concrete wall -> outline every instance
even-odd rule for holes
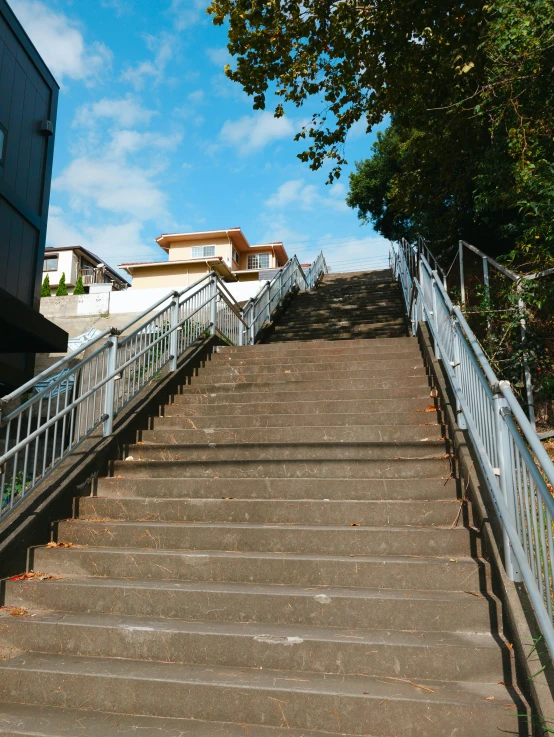
[[[162,287],[143,289],[132,289],[86,295],[42,298],[40,306],[40,312],[53,321],[75,317],[98,316],[106,316],[108,325],[110,315],[126,314],[130,315],[142,312],[167,294],[169,302],[171,292],[183,290],[183,286],[178,284],[172,284],[166,287]],[[266,282],[256,281],[226,283],[227,289],[238,302],[246,301],[257,294]],[[195,277],[191,282],[195,281],[199,277]]]

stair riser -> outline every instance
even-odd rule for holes
[[[368,431],[374,427],[379,431],[386,426],[401,427],[419,425],[432,431],[437,425],[437,412],[416,412],[374,413],[362,413],[274,414],[218,416],[196,416],[192,418],[171,415],[153,418],[153,425],[156,430],[183,429],[234,429],[238,431],[245,428],[283,428],[298,427],[339,428],[348,427],[354,429],[361,427]]]
[[[313,316],[309,323],[298,317],[294,318],[290,317],[279,320],[276,329],[289,329],[300,332],[306,332],[318,330],[342,330],[375,329],[380,327],[403,326],[405,322],[405,317],[401,310],[397,309],[384,309],[370,314],[358,315],[337,315],[333,310],[329,310],[326,316]]]
[[[294,414],[365,413],[371,414],[384,412],[388,413],[424,411],[430,402],[428,397],[405,399],[370,399],[328,400],[323,393],[318,401],[304,401],[298,400],[286,393],[287,400],[280,402],[265,401],[249,402],[233,404],[228,403],[223,406],[221,402],[211,405],[197,405],[193,406],[173,405],[167,405],[164,412],[165,416],[207,416],[211,417],[220,415],[273,414]]]
[[[363,326],[343,328],[331,328],[323,327],[319,329],[315,328],[313,330],[297,331],[284,329],[275,331],[271,338],[274,341],[291,341],[315,339],[320,338],[324,331],[326,341],[339,340],[349,340],[354,339],[359,336],[367,338],[374,338],[395,335],[401,336],[407,332],[407,328],[404,325],[392,324],[390,325],[380,325],[368,327]]]
[[[384,500],[425,500],[454,499],[457,491],[457,480],[452,479],[445,485],[444,481],[439,479],[380,480],[374,479],[353,480],[301,479],[172,479],[158,478],[154,484],[149,479],[104,477],[97,480],[97,493],[99,497],[107,497],[115,499],[142,498],[146,500],[187,498],[206,499],[231,497],[235,499],[299,499],[362,500]]]
[[[411,350],[417,343],[413,338],[401,337],[376,340],[361,339],[352,341],[348,346],[338,346],[334,348],[324,341],[319,341],[314,344],[312,341],[300,342],[295,346],[278,346],[271,344],[259,344],[248,346],[219,346],[214,350],[218,354],[241,354],[245,357],[263,356],[267,354],[278,353],[282,355],[298,355],[298,352],[315,353],[319,351],[328,352],[338,351],[344,353],[346,350],[349,354],[360,349],[375,351],[382,349],[393,350],[408,346]]]
[[[428,459],[412,460],[391,460],[334,461],[324,460],[255,461],[192,462],[180,461],[169,463],[162,461],[135,461],[131,462],[117,461],[113,463],[114,476],[141,478],[289,478],[369,479],[380,478],[394,479],[421,478],[442,478],[446,480],[451,474],[449,461]]]
[[[59,522],[57,526],[57,540],[82,546],[169,550],[226,551],[286,553],[325,555],[411,555],[455,557],[460,556],[469,557],[479,552],[478,541],[467,529],[452,530],[441,528],[406,528],[393,534],[381,528],[347,527],[340,529],[305,527],[298,529],[292,526],[286,528],[278,527],[242,528],[239,524],[235,527],[186,525],[163,523],[156,525],[146,522],[141,523],[91,522],[77,520]]]
[[[417,559],[416,563],[392,560],[383,563],[382,559],[371,562],[354,557],[348,560],[318,559],[318,560],[268,556],[248,557],[187,553],[170,554],[166,551],[134,551],[130,553],[122,549],[110,551],[95,549],[59,549],[35,548],[33,569],[57,575],[99,576],[136,579],[284,584],[304,586],[346,586],[376,588],[396,588],[400,590],[460,590],[478,592],[482,586],[481,577],[485,575],[476,564],[439,561],[428,562]],[[367,619],[364,625],[394,629],[393,623],[379,625]],[[362,622],[352,625],[338,621],[332,626],[362,626]],[[434,629],[434,625],[430,622],[418,628]],[[459,619],[464,622],[463,629],[469,629],[468,621]],[[445,621],[436,627],[448,629]],[[460,628],[459,624],[450,628],[455,631]],[[213,618],[218,619],[218,611],[214,611]],[[490,624],[487,615],[486,628]],[[468,594],[468,599],[475,598]]]
[[[421,353],[417,344],[410,340],[409,345],[392,350],[380,351],[378,347],[372,350],[348,350],[342,345],[328,342],[329,349],[308,349],[291,352],[286,345],[286,353],[271,352],[238,354],[216,353],[212,355],[205,365],[206,370],[217,371],[227,369],[248,369],[265,371],[273,369],[280,370],[280,367],[301,368],[306,371],[322,371],[328,366],[336,370],[354,370],[383,371],[383,362],[396,362],[400,369],[414,365],[421,366]]]
[[[344,379],[366,378],[376,382],[386,380],[396,376],[407,378],[413,375],[421,377],[426,375],[419,355],[412,358],[387,358],[380,361],[375,360],[363,362],[350,363],[346,360],[329,363],[307,363],[297,360],[292,363],[274,363],[270,366],[251,364],[240,366],[221,366],[217,363],[212,363],[207,369],[201,369],[198,376],[192,380],[196,384],[201,381],[212,383],[234,376],[253,376],[255,381],[259,376],[269,377],[263,381],[270,381],[275,377],[296,376],[301,375],[303,381],[310,381],[315,378]]]
[[[310,391],[316,387],[321,391],[355,389],[378,392],[396,390],[401,382],[403,388],[429,388],[429,381],[423,371],[408,374],[404,373],[390,376],[370,377],[362,371],[353,374],[329,372],[309,372],[305,373],[286,371],[274,374],[239,374],[232,371],[214,376],[203,374],[202,378],[193,378],[192,384],[182,387],[182,395],[200,394],[211,391],[235,392]]]
[[[190,462],[257,461],[319,460],[326,461],[336,459],[340,461],[374,459],[380,460],[389,459],[439,458],[445,454],[445,443],[439,440],[397,443],[323,443],[315,444],[294,443],[273,445],[269,443],[249,446],[244,446],[240,444],[220,445],[215,444],[211,447],[203,447],[166,443],[158,446],[145,443],[129,446],[124,455],[139,461],[164,461],[171,463],[175,461]]]
[[[430,440],[439,441],[442,431],[440,426],[399,426],[388,427],[337,427],[325,428],[301,427],[267,428],[262,432],[258,429],[243,429],[215,430],[208,428],[204,430],[178,430],[174,428],[141,431],[141,440],[146,443],[178,443],[195,444],[218,443],[253,443],[262,441],[267,443],[334,442],[402,442]]]
[[[501,680],[503,674],[500,648],[473,646],[469,637],[458,647],[450,645],[448,649],[449,657],[443,659],[440,647],[400,645],[393,646],[351,633],[352,641],[347,643],[337,632],[340,642],[317,638],[317,629],[310,639],[298,638],[287,641],[264,635],[253,636],[247,630],[243,635],[206,632],[175,632],[170,629],[148,628],[148,619],[139,631],[134,624],[127,626],[125,622],[112,626],[107,622],[100,626],[87,626],[83,624],[67,624],[63,620],[42,622],[29,618],[12,618],[0,625],[0,648],[89,657],[108,657],[147,661],[167,662],[209,666],[259,668],[339,674],[385,676],[395,673],[396,677],[445,680],[473,680],[476,674],[481,682]],[[425,643],[425,633],[421,633],[421,641]]]
[[[80,497],[78,501],[79,518],[97,518],[128,521],[141,520],[165,522],[218,522],[259,524],[268,523],[324,525],[348,525],[355,520],[361,525],[388,526],[416,524],[434,526],[448,526],[453,522],[458,512],[459,504],[456,500],[431,502],[372,502],[368,501],[328,502],[297,501],[221,500],[216,499],[194,500],[130,499],[106,499],[94,497]]]
[[[374,387],[371,381],[364,380],[338,381],[309,381],[300,383],[290,382],[280,382],[252,385],[252,390],[241,382],[235,382],[221,386],[215,385],[196,386],[185,389],[184,393],[173,396],[173,404],[186,406],[258,403],[262,401],[292,403],[297,400],[317,402],[321,400],[342,401],[347,400],[406,399],[423,399],[430,394],[428,382],[420,380],[405,386],[385,387]]]
[[[387,701],[387,708],[383,709],[383,692],[379,697],[329,694],[287,689],[285,672],[282,682],[272,687],[246,688],[228,678],[220,684],[192,681],[184,683],[125,676],[115,678],[71,672],[67,673],[4,668],[9,671],[0,681],[0,695],[4,700],[26,703],[42,703],[53,706],[74,708],[81,707],[85,700],[88,709],[157,716],[264,724],[277,726],[334,731],[338,728],[350,734],[359,733],[360,725],[369,724],[375,737],[390,737],[401,723],[410,737],[428,737],[431,723],[434,737],[452,737],[452,723],[458,725],[456,737],[486,737],[497,733],[498,728],[510,730],[517,729],[516,717],[508,716],[505,707],[476,702],[469,716],[467,707],[441,701],[438,696],[410,701],[392,698]],[[46,678],[49,689],[44,688]]]

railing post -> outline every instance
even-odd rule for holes
[[[438,320],[437,309],[436,280],[434,274],[431,282],[432,286],[433,306],[433,319],[435,327],[436,334],[438,335]],[[435,358],[440,361],[441,355],[438,341],[436,339],[435,344]]]
[[[103,436],[106,437],[112,434],[113,428],[115,397],[115,388],[116,376],[112,376],[107,382],[105,386],[104,411],[106,418],[103,424]],[[107,375],[114,374],[117,368],[118,338],[118,334],[112,334],[108,346]]]
[[[459,244],[459,254],[460,276],[460,284],[461,302],[462,306],[465,306],[466,302],[465,284],[464,277],[463,254],[463,243],[460,239]]]
[[[513,459],[510,445],[510,434],[508,426],[504,419],[505,415],[510,412],[509,406],[502,394],[502,387],[511,385],[506,381],[501,381],[495,389],[493,402],[496,427],[496,437],[498,468],[494,470],[498,475],[500,488],[510,515],[513,524],[518,530],[517,517],[517,506],[515,494]],[[522,576],[511,546],[509,538],[503,527],[504,562],[506,574],[511,581],[522,582]]]
[[[177,294],[171,304],[170,321],[170,327],[172,331],[170,334],[170,356],[169,371],[173,372],[177,369],[177,365],[179,346],[179,329],[177,326],[179,322],[179,298]]]
[[[487,311],[490,307],[490,286],[488,265],[488,261],[486,257],[482,257],[483,273],[483,278],[485,290],[485,296],[487,303]],[[490,316],[488,313],[487,318],[487,336],[490,331],[491,325],[490,320]]]
[[[532,378],[528,360],[527,347],[527,335],[525,315],[525,305],[521,295],[522,291],[521,281],[517,283],[518,301],[518,307],[520,315],[520,320],[521,338],[523,354],[523,370],[526,393],[528,413],[528,417],[531,424],[535,429],[535,416]]]
[[[212,297],[210,305],[210,320],[211,324],[210,329],[210,333],[212,336],[216,335],[217,325],[217,280],[215,276],[212,279]]]
[[[453,361],[451,364],[458,386],[461,387],[460,375],[461,371],[461,362],[460,339],[456,326],[457,320],[452,315],[451,322],[453,333]],[[456,415],[459,428],[464,430],[467,429],[467,425],[461,405],[458,399],[456,399]]]

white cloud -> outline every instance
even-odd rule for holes
[[[101,5],[106,8],[113,9],[118,17],[125,14],[132,12],[132,8],[131,4],[122,0],[101,0]]]
[[[11,0],[11,6],[56,79],[61,85],[66,78],[91,82],[97,79],[101,73],[111,66],[112,54],[106,45],[98,42],[86,44],[81,26],[62,13],[53,10],[38,0]]]
[[[123,160],[111,160],[107,158],[93,158],[85,156],[74,158],[69,165],[53,183],[53,191],[67,193],[72,211],[89,214],[91,206],[124,216],[130,216],[140,221],[144,221],[167,216],[167,195],[161,190],[156,181],[158,172],[127,163]]]
[[[203,101],[205,97],[205,94],[203,90],[199,89],[192,92],[188,95],[188,100],[192,102],[193,103],[199,103]]]
[[[152,245],[146,244],[143,232],[143,223],[137,220],[129,220],[123,223],[94,226],[81,221],[76,225],[68,220],[68,214],[58,207],[51,207],[49,216],[47,238],[47,244],[52,247],[73,246],[79,245],[93,252],[111,266],[115,266],[122,262],[159,259],[158,249],[152,239]]]
[[[114,132],[107,149],[107,158],[112,157],[118,159],[131,153],[135,153],[142,149],[147,149],[151,152],[154,150],[171,151],[176,149],[182,140],[182,135],[178,133],[166,135],[150,132],[141,132],[134,130],[120,130]]]
[[[318,187],[312,184],[307,184],[304,179],[295,179],[283,183],[271,197],[264,203],[266,207],[273,209],[297,209],[309,211],[319,208],[324,208],[343,212],[349,210],[344,200],[345,190],[343,183],[338,183],[329,188],[328,195],[323,195],[319,192]]]
[[[170,9],[170,13],[173,17],[174,28],[178,31],[182,31],[189,28],[202,20],[206,15],[206,9],[208,4],[207,0],[172,0]]]
[[[231,57],[228,51],[224,46],[220,48],[207,48],[206,53],[211,62],[217,66],[223,67],[231,61]]]
[[[146,83],[154,84],[158,84],[165,80],[165,71],[168,64],[173,57],[175,48],[176,40],[171,34],[163,33],[156,36],[148,35],[144,37],[147,46],[151,51],[155,52],[153,60],[146,60],[135,65],[127,67],[121,75],[121,79],[128,82],[137,90],[143,89]]]
[[[73,127],[94,127],[99,119],[108,119],[120,126],[125,127],[144,124],[148,124],[153,116],[158,115],[156,111],[147,109],[134,96],[128,95],[124,98],[114,99],[104,98],[96,102],[83,105],[77,109],[73,122]]]
[[[285,117],[275,118],[273,114],[266,111],[249,116],[244,116],[238,120],[234,121],[227,120],[220,131],[219,138],[222,143],[236,147],[241,155],[245,155],[257,152],[271,142],[283,139],[292,138],[296,132],[292,120]]]

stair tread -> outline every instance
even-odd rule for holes
[[[44,624],[56,627],[61,624],[68,626],[81,626],[104,629],[124,629],[130,633],[147,631],[162,636],[166,634],[226,635],[233,637],[255,638],[268,644],[295,644],[299,641],[309,641],[325,643],[353,643],[362,645],[405,646],[422,649],[452,647],[491,649],[498,649],[498,643],[491,633],[459,630],[455,631],[401,631],[364,628],[326,627],[321,625],[288,623],[284,624],[222,621],[218,620],[204,621],[193,621],[155,617],[81,612],[66,612],[62,610],[43,610],[32,607],[24,617],[12,617],[7,610],[0,610],[0,627],[9,627],[10,623],[33,626]],[[0,632],[0,647],[2,644],[2,636]]]
[[[107,677],[111,680],[121,677],[135,681],[159,681],[183,684],[204,684],[223,688],[261,690],[277,693],[286,692],[299,692],[305,694],[323,694],[335,696],[422,702],[431,704],[441,702],[460,705],[475,706],[475,698],[485,699],[492,697],[490,708],[495,711],[513,703],[505,686],[494,683],[423,681],[424,690],[391,676],[391,683],[384,682],[381,677],[325,674],[318,673],[237,668],[226,666],[209,667],[184,664],[104,658],[51,654],[17,653],[0,662],[0,672],[36,671],[42,674],[61,674],[71,677]]]
[[[129,735],[141,735],[145,737],[246,737],[284,737],[283,728],[265,726],[202,721],[194,719],[182,719],[170,717],[154,717],[77,709],[10,703],[0,703],[0,734],[11,736],[34,737],[129,737]],[[287,729],[286,737],[344,737],[344,734],[338,735],[307,730]]]

